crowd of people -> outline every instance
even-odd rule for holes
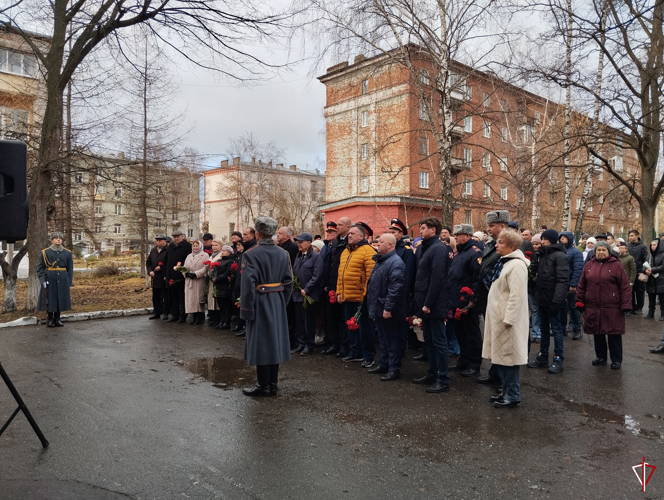
[[[321,355],[335,356],[345,363],[357,363],[386,382],[398,380],[407,347],[423,345],[425,351],[413,359],[428,362],[428,369],[412,382],[426,386],[426,393],[449,392],[452,371],[466,377],[478,377],[478,383],[499,385],[499,393],[490,399],[496,408],[512,408],[520,406],[520,367],[545,368],[553,375],[564,371],[564,338],[581,339],[582,331],[593,336],[596,357],[591,364],[621,367],[625,315],[641,314],[646,290],[650,299],[647,318],[653,318],[657,300],[664,297],[664,244],[655,239],[648,253],[636,230],[629,232],[629,244],[608,233],[591,237],[585,233],[576,247],[573,233],[541,227],[538,233],[518,226],[504,209],[486,213],[486,231],[476,231],[470,223],[444,227],[439,219],[429,216],[418,223],[419,237],[411,240],[406,225],[395,217],[385,233],[375,236],[370,225],[344,217],[326,223],[325,237],[304,233],[298,235],[267,217],[259,217],[253,226],[232,234],[228,244],[206,233],[201,240],[188,241],[181,232],[158,236],[147,261],[147,270],[152,278],[154,313],[150,318],[182,323],[191,315],[191,325],[204,325],[207,310],[209,325],[245,336],[245,359],[257,368],[258,385],[244,391],[249,395],[269,396],[277,393],[278,365],[293,355],[310,356],[319,348]],[[479,376],[483,358],[492,360],[488,375]],[[539,346],[537,355],[529,361],[531,343]],[[660,346],[650,351],[664,353],[664,337]]]

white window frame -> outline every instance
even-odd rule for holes
[[[483,137],[488,138],[492,137],[491,136],[491,127],[490,123],[486,120],[484,120],[483,123]]]
[[[471,196],[472,194],[472,181],[469,179],[464,179],[463,185],[463,189],[462,194],[466,196]]]
[[[507,200],[508,196],[507,190],[507,186],[503,185],[501,185],[500,191],[500,195],[501,199],[506,200]]]
[[[115,188],[115,197],[120,198],[122,197],[122,187],[118,187],[120,186],[116,187]]]
[[[115,207],[115,215],[122,215],[122,205],[120,204],[116,204]]]
[[[102,227],[101,223],[95,223],[95,225],[94,229],[95,233],[101,233],[102,231]]]
[[[500,166],[500,170],[503,171],[508,171],[508,158],[505,156],[501,156],[499,160]]]
[[[483,97],[482,104],[485,108],[490,106],[490,94],[486,92],[483,92]]]
[[[360,179],[360,192],[368,192],[369,190],[369,183],[368,176],[362,176]]]
[[[364,95],[368,94],[368,79],[365,79],[361,81],[361,94]]]
[[[472,148],[464,148],[463,153],[463,157],[464,163],[469,166],[472,162]]]
[[[483,167],[486,172],[492,172],[491,158],[491,154],[489,153],[484,153],[482,159],[482,163]]]
[[[115,224],[114,227],[114,234],[121,234],[121,224]]]
[[[368,127],[368,112],[367,110],[363,110],[362,112],[361,110],[361,127],[363,128]]]
[[[472,116],[468,116],[464,117],[464,132],[471,133],[472,133]]]
[[[430,83],[429,77],[429,73],[427,69],[422,69],[420,72],[420,81],[423,85],[427,85],[427,87]]]
[[[490,184],[486,181],[484,181],[483,188],[483,197],[487,198],[490,197],[491,193],[491,189]]]
[[[361,160],[368,160],[368,143],[363,143],[365,144],[361,144],[361,151],[360,156]]]
[[[424,155],[428,155],[428,139],[425,137],[419,137],[419,141],[418,146],[419,150],[419,154]]]
[[[500,132],[500,141],[504,143],[508,142],[507,141],[507,128],[505,127],[501,127]]]
[[[419,188],[424,189],[429,189],[429,172],[421,171],[419,173]]]

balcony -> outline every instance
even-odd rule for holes
[[[457,125],[452,125],[452,129],[451,132],[452,136],[462,137],[465,133],[463,124],[455,124]]]
[[[102,212],[103,213],[96,213],[95,211],[94,216],[96,218],[104,218],[106,214]]]
[[[470,163],[466,162],[461,158],[451,157],[451,171],[452,175],[458,174],[463,171],[470,170],[471,166]]]

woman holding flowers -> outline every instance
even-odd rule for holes
[[[490,285],[487,303],[482,357],[490,359],[497,368],[502,384],[501,394],[489,398],[496,408],[516,408],[520,403],[520,365],[526,364],[528,359],[529,318],[527,293],[528,269],[530,263],[520,249],[523,240],[519,234],[506,229],[500,233],[495,246],[496,252],[501,257],[492,270],[485,279]]]
[[[312,235],[308,233],[303,233],[295,238],[299,250],[293,266],[294,282],[292,299],[295,307],[296,321],[296,331],[298,347],[291,352],[303,355],[308,355],[313,353],[315,345],[315,311],[314,302],[320,300],[322,290],[323,262],[321,255],[314,251],[312,247]]]
[[[235,282],[237,277],[238,265],[234,255],[233,248],[228,245],[221,246],[221,258],[218,262],[218,267],[216,270],[216,275],[214,289],[216,305],[219,310],[219,319],[217,328],[221,330],[230,329],[230,322],[233,309],[233,291],[235,287]]]
[[[219,326],[219,311],[215,299],[215,283],[222,254],[221,250],[224,242],[213,238],[211,245],[212,253],[204,263],[207,269],[207,273],[205,285],[202,292],[201,303],[206,303],[207,305],[210,326],[215,327]]]
[[[200,302],[200,298],[205,282],[205,277],[208,271],[207,266],[203,265],[208,256],[203,250],[203,246],[199,240],[192,240],[192,253],[187,256],[185,260],[184,266],[178,266],[177,270],[183,273],[185,277],[185,314],[192,314],[193,318],[192,325],[203,325],[205,318],[205,304]]]

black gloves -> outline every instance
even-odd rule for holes
[[[190,272],[187,272],[185,276],[190,279],[196,279],[197,277],[194,273]]]

